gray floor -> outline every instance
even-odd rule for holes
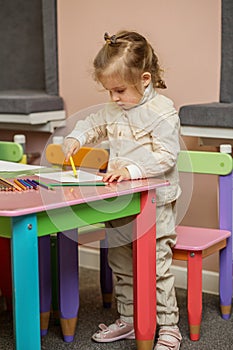
[[[115,303],[111,309],[103,309],[101,303],[101,297],[99,287],[99,276],[98,272],[81,268],[80,271],[80,304],[79,319],[75,339],[73,343],[68,344],[63,342],[60,330],[60,326],[51,320],[48,334],[42,340],[42,350],[69,350],[73,349],[86,350],[107,350],[111,349],[128,350],[136,350],[135,341],[131,340],[119,341],[114,343],[104,344],[98,344],[91,341],[91,336],[96,329],[99,323],[103,322],[109,324],[117,318]],[[189,341],[186,308],[186,291],[180,289],[176,291],[180,310],[180,328],[183,338],[181,349],[184,350],[233,350],[233,315],[229,321],[222,320],[219,313],[219,301],[217,296],[203,294],[203,318],[201,332],[201,339],[197,342]],[[1,310],[0,304],[0,350],[14,350],[12,319],[8,312]]]

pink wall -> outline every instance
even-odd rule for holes
[[[221,0],[146,0],[142,1],[136,0],[123,1],[103,0],[96,1],[90,0],[58,0],[58,41],[59,63],[60,93],[64,100],[68,117],[87,107],[106,101],[107,96],[93,81],[91,76],[92,60],[103,43],[103,36],[106,31],[113,35],[118,29],[127,29],[139,31],[147,37],[155,49],[165,70],[165,78],[168,88],[164,93],[174,100],[177,110],[182,104],[217,101],[219,95],[220,61]],[[216,180],[207,178],[202,179],[196,178],[195,183],[195,191],[191,207],[198,203],[198,211],[190,217],[189,213],[185,216],[184,223],[212,226],[217,226],[216,205]],[[27,133],[28,151],[42,151],[50,135],[45,133]],[[184,138],[186,145],[189,149],[199,148],[196,138]],[[0,131],[0,140],[12,140],[13,131]],[[209,269],[215,270],[217,266],[216,259],[209,259],[205,266]],[[207,217],[202,214],[207,197],[209,201],[210,212]]]
[[[102,37],[106,31],[113,35],[118,29],[127,29],[139,31],[147,37],[154,47],[160,58],[161,63],[165,70],[165,77],[168,87],[166,94],[173,98],[178,109],[182,104],[217,100],[219,91],[220,63],[220,0],[147,0],[143,1],[127,0],[120,0],[116,1],[108,0],[95,1],[91,0],[80,1],[76,0],[58,0],[58,25],[59,49],[60,91],[65,100],[68,116],[80,109],[106,100],[106,94],[99,92],[91,77],[92,61],[95,55],[104,42]]]
[[[104,42],[103,37],[105,31],[113,34],[120,29],[136,30],[146,36],[155,49],[165,70],[165,78],[168,88],[164,93],[174,100],[177,109],[184,104],[217,101],[219,97],[220,65],[221,15],[221,0],[146,0],[142,1],[134,0],[120,0],[116,1],[108,0],[95,1],[91,0],[80,1],[76,0],[58,0],[58,29],[60,88],[61,95],[65,101],[68,117],[82,109],[106,101],[107,96],[93,81],[91,75],[93,58]],[[198,202],[198,209],[191,217],[189,211],[184,219],[184,224],[203,225],[215,227],[217,223],[216,192],[216,179],[195,177],[195,190],[191,204],[192,210]],[[216,270],[218,265],[216,256],[208,259],[203,266],[207,269]],[[191,149],[199,148],[196,138],[184,138],[187,147]],[[205,206],[206,200],[209,200],[209,215],[202,215]]]

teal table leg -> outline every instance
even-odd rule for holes
[[[16,350],[41,350],[40,337],[39,285],[38,266],[38,249],[37,226],[36,216],[32,214],[24,216],[12,218],[12,268],[13,290],[13,305],[14,327]]]

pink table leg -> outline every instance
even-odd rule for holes
[[[133,245],[134,284],[134,324],[136,336],[137,348],[139,350],[151,350],[153,346],[155,332],[156,330],[156,201],[155,190],[149,190],[151,191],[141,193],[141,213],[136,217],[135,234]]]
[[[194,341],[199,340],[200,336],[200,329],[202,314],[202,251],[193,252],[189,253],[188,262],[188,298],[187,296],[188,302],[188,317],[190,332],[190,339]]]

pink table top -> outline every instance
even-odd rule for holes
[[[19,192],[18,191],[12,192],[0,192],[0,216],[6,216],[8,217],[24,215],[54,209],[90,202],[121,196],[133,193],[146,191],[151,189],[155,189],[159,187],[169,185],[169,182],[153,178],[149,178],[149,179],[126,181],[118,183],[114,183],[104,186],[66,187],[55,187],[54,190],[48,190],[41,187],[37,190],[31,190]]]

